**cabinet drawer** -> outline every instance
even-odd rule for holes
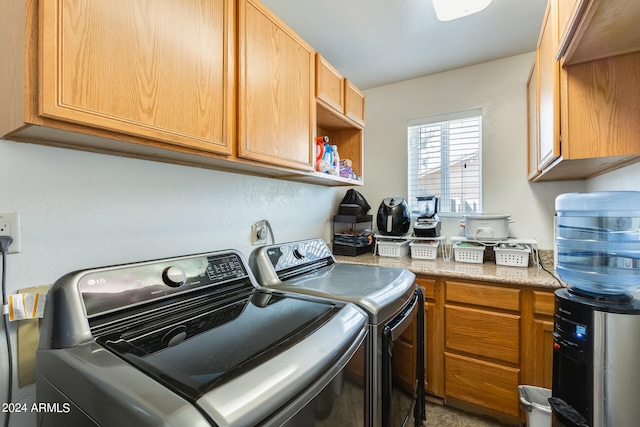
[[[447,305],[445,309],[445,325],[446,348],[460,351],[515,364],[519,363],[520,316],[509,314],[492,312],[470,308]]]
[[[436,280],[432,279],[422,278],[418,277],[416,280],[416,284],[422,288],[424,292],[425,299],[430,299],[434,300],[436,297]]]
[[[554,293],[551,292],[533,291],[533,310],[534,314],[550,316],[554,316]]]
[[[453,354],[445,353],[446,396],[458,399],[509,415],[518,416],[519,412],[517,387],[519,383],[519,369],[507,367]]]
[[[477,305],[491,308],[518,311],[520,310],[520,289],[505,288],[487,285],[450,281],[446,281],[446,301]]]

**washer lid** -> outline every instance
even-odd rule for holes
[[[287,413],[288,409],[282,410],[294,400],[306,395],[310,396],[326,387],[330,382],[356,354],[365,355],[357,351],[364,345],[367,334],[365,313],[353,305],[348,304],[298,344],[287,346],[287,342],[283,342],[284,351],[257,364],[250,364],[237,376],[204,394],[196,403],[201,408],[209,414],[219,426],[282,425],[293,413]],[[364,364],[364,358],[359,363]],[[269,417],[269,423],[264,421]]]
[[[104,336],[97,340],[102,345],[183,398],[197,405],[220,426],[241,425],[257,425],[300,394],[320,377],[335,366],[339,359],[349,359],[355,351],[354,343],[361,343],[367,334],[365,313],[353,305],[312,299],[301,295],[284,295],[266,290],[256,290],[251,297],[240,299],[226,308],[214,310],[197,319],[184,319],[183,323],[177,322],[169,332],[153,329],[155,325],[142,325],[139,335],[130,336],[134,331],[127,331],[121,336]],[[182,326],[185,334],[174,342],[158,344]]]

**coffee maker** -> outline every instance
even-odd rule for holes
[[[437,214],[438,210],[438,203],[439,199],[436,196],[431,195],[427,196],[418,196],[417,199],[418,208],[420,212],[420,215],[414,223],[414,237],[430,237],[434,238],[440,236],[441,222]]]

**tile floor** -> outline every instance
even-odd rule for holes
[[[504,425],[490,418],[482,417],[438,404],[427,402],[427,419],[423,426],[426,427],[504,427]]]

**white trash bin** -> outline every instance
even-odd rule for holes
[[[521,385],[517,387],[519,392],[520,407],[527,412],[527,427],[551,427],[551,406],[548,401],[548,398],[551,397],[551,390],[549,389],[533,386]]]

